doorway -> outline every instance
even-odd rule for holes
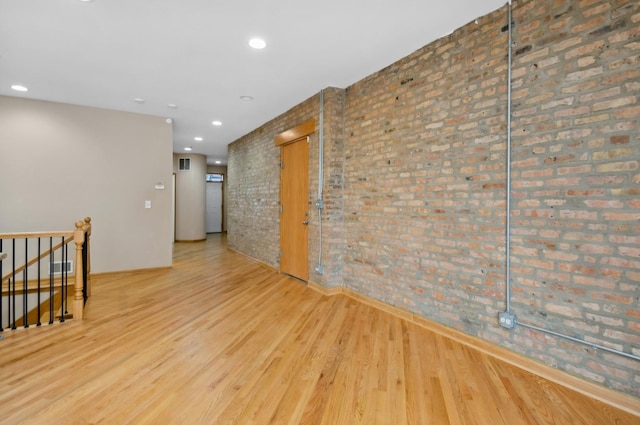
[[[206,184],[206,198],[205,202],[206,218],[206,233],[221,233],[223,229],[223,193],[222,182],[216,182],[208,181]]]
[[[280,272],[307,282],[309,278],[309,261],[308,232],[310,201],[309,194],[309,137],[315,130],[315,120],[311,119],[295,127],[275,136],[274,145],[281,148],[280,203]]]
[[[173,173],[172,176],[172,201],[171,199],[172,205],[172,242],[176,242],[176,173]]]
[[[309,212],[308,177],[308,171],[309,153],[307,137],[304,137],[281,147],[281,219],[280,224],[281,248],[280,271],[305,281],[308,281],[308,234]]]

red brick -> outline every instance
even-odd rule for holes
[[[584,201],[585,205],[591,208],[603,209],[616,208],[622,208],[625,206],[624,203],[619,200],[600,200],[590,199]]]
[[[628,161],[624,162],[618,162],[596,165],[596,171],[600,173],[613,172],[619,172],[632,171],[638,169],[638,161]]]
[[[592,169],[593,168],[591,164],[586,164],[582,165],[569,167],[559,167],[557,171],[558,175],[575,174],[589,173]]]
[[[591,20],[572,27],[572,33],[580,33],[586,31],[591,30],[605,23],[607,18],[606,15],[601,15]]]
[[[618,249],[621,255],[624,256],[628,256],[640,258],[640,248],[632,247],[620,246]]]
[[[587,78],[591,78],[600,75],[604,72],[603,67],[595,67],[583,70],[570,73],[565,76],[566,81],[578,81],[583,80]]]
[[[629,136],[630,135],[620,135],[618,136],[611,136],[610,139],[610,143],[613,144],[628,144],[630,139]]]
[[[552,313],[558,314],[562,316],[570,317],[575,318],[581,318],[582,316],[578,309],[574,306],[562,305],[548,303],[545,305],[545,309]]]
[[[618,108],[624,106],[631,105],[636,103],[636,96],[626,96],[624,97],[620,97],[612,100],[594,103],[592,107],[593,111],[598,111],[607,109]]]

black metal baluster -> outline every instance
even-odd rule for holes
[[[29,328],[28,317],[28,269],[27,265],[29,260],[28,255],[28,238],[25,238],[25,260],[23,274],[23,324],[24,328]]]
[[[61,314],[60,321],[61,323],[65,321],[64,317],[66,312],[65,303],[66,297],[66,293],[65,293],[68,275],[67,268],[68,254],[67,247],[64,243],[64,235],[62,238],[62,255],[63,257],[62,262],[61,285]]]
[[[15,285],[16,277],[16,252],[15,237],[12,241],[12,283],[11,281],[12,289],[12,297],[10,301],[12,304],[12,317],[11,315],[12,320],[10,320],[12,330],[16,330],[16,289]]]
[[[7,290],[8,294],[7,305],[7,329],[11,329],[11,308],[12,304],[11,297],[11,289],[12,281],[11,277],[9,277],[7,283]]]
[[[37,286],[37,322],[36,326],[41,326],[41,239],[42,238],[38,237],[38,242],[37,253],[38,257],[37,266],[38,271]]]
[[[53,313],[54,305],[53,303],[54,299],[53,287],[54,279],[53,271],[54,269],[54,263],[55,255],[53,249],[53,237],[50,237],[50,256],[49,279],[49,299],[50,315],[49,324],[53,324],[53,319],[54,311]]]
[[[89,238],[88,232],[85,232],[85,241],[82,247],[82,266],[83,272],[83,304],[87,304],[86,303],[88,297],[87,293],[88,277],[88,248],[89,242],[88,238]]]
[[[2,289],[4,281],[0,280],[0,332],[3,332],[4,330],[2,323],[3,323],[2,317],[3,313],[3,298],[2,294],[3,290]],[[3,265],[2,267],[3,262],[1,260],[0,262],[0,279],[2,279],[3,273]],[[2,252],[3,246],[3,241],[4,240],[0,239],[0,252]]]
[[[64,267],[61,285],[62,301],[61,310],[63,318],[67,312],[66,299],[67,301],[68,289],[67,285],[68,283],[68,272],[67,268],[68,256],[68,246],[63,244],[63,254],[64,258],[63,263]],[[60,320],[63,321],[65,320]]]
[[[66,266],[64,270],[67,270],[67,276],[65,280],[65,314],[68,314],[68,296],[69,292],[68,285],[68,278],[69,270],[66,269]],[[65,254],[67,258],[67,263],[69,260],[68,247],[68,243],[66,246],[65,244]]]

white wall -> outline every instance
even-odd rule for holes
[[[171,198],[172,150],[172,127],[164,118],[56,103],[0,96],[0,233],[29,231],[72,230],[76,220],[90,215],[93,224],[92,249],[92,269],[94,273],[170,266],[172,245]],[[153,187],[160,181],[165,185],[165,190],[157,190]],[[151,200],[152,209],[145,209],[145,200]]]

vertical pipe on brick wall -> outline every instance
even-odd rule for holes
[[[511,314],[511,307],[510,303],[511,293],[511,268],[510,264],[511,242],[511,147],[512,132],[511,130],[512,106],[512,43],[512,0],[508,1],[508,63],[507,72],[508,76],[507,105],[507,155],[506,210],[506,296],[506,313]],[[640,360],[640,356],[625,352],[564,334],[539,327],[518,320],[518,325],[533,330],[558,337],[596,349],[619,355],[636,360]],[[513,318],[514,324],[515,326],[515,318]]]
[[[508,72],[507,81],[508,85],[507,98],[507,159],[506,204],[506,277],[506,312],[511,313],[510,299],[511,297],[511,267],[510,263],[511,245],[511,153],[511,136],[512,92],[512,5],[511,0],[509,0],[508,5]]]
[[[318,174],[318,189],[316,205],[318,212],[318,232],[319,236],[318,249],[318,261],[315,269],[318,274],[322,274],[323,270],[322,265],[322,248],[323,244],[322,239],[322,210],[324,207],[323,197],[324,163],[324,89],[322,89],[319,94],[319,140],[318,147],[319,145]]]

